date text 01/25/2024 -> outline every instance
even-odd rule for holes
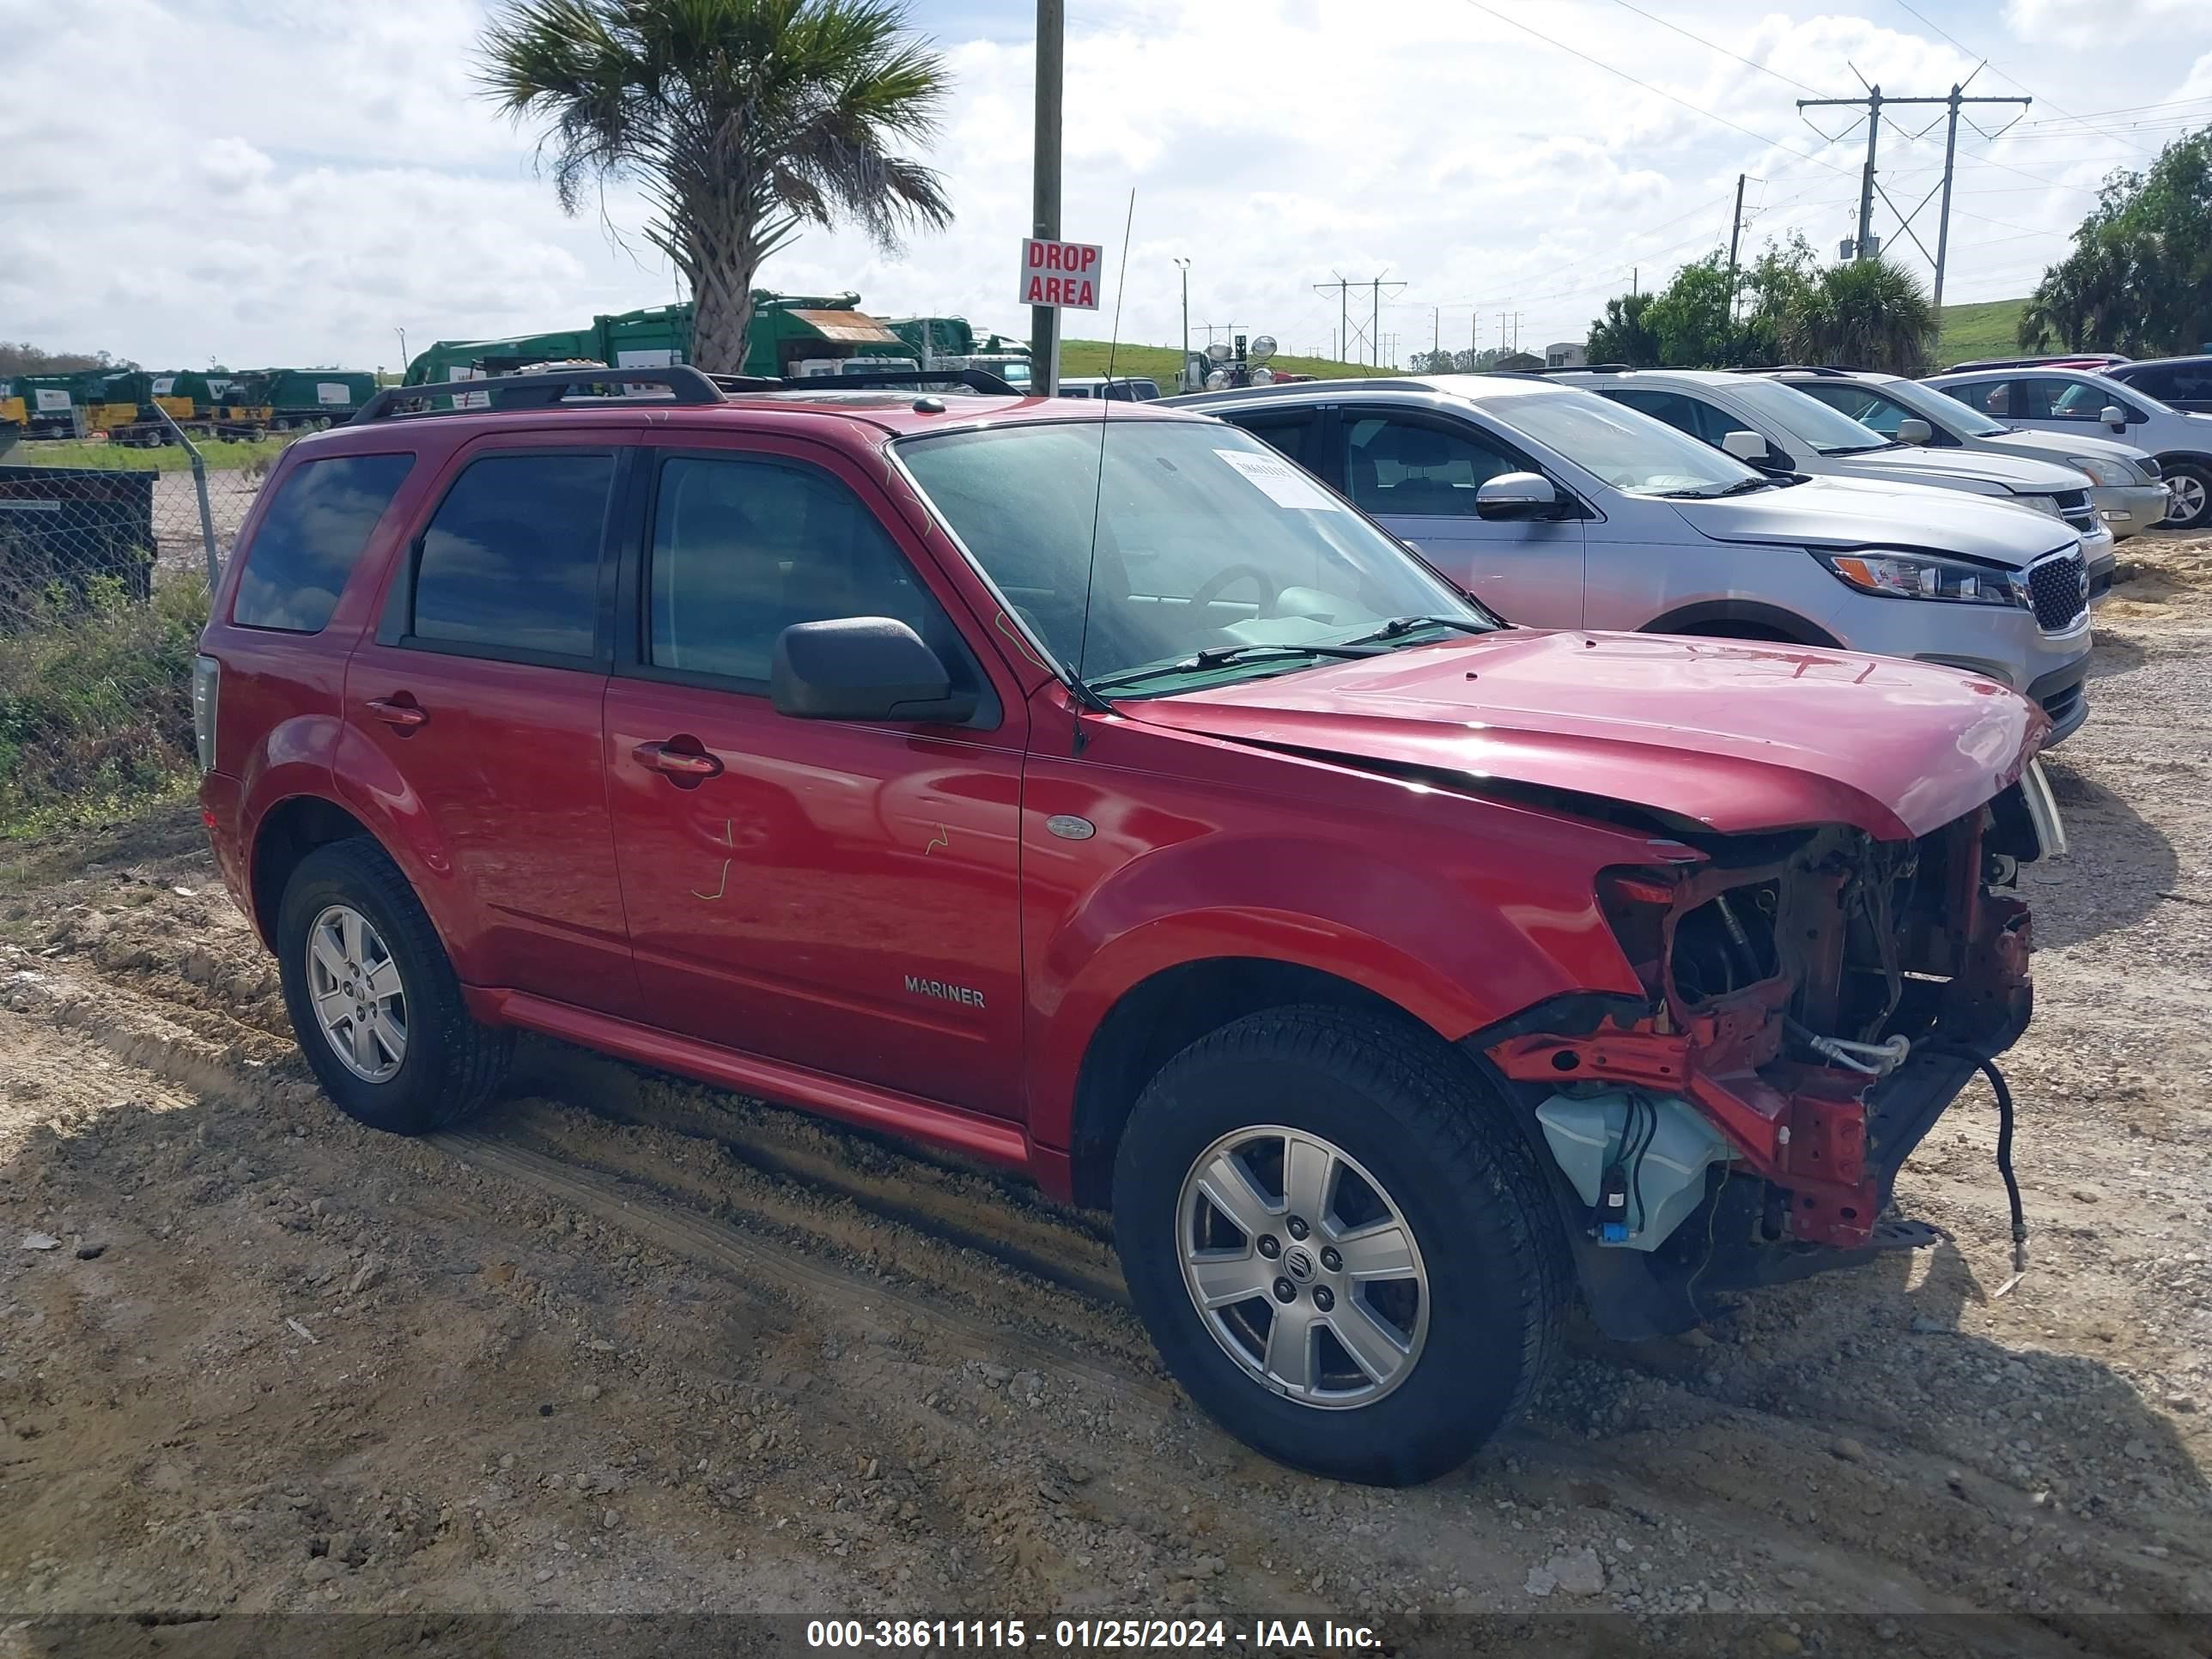
[[[1023,1649],[1033,1646],[1046,1650],[1238,1649],[1249,1651],[1362,1650],[1378,1647],[1382,1639],[1370,1626],[1304,1620],[1261,1620],[1240,1626],[1223,1620],[1107,1619],[1086,1618],[1050,1620],[833,1620],[808,1621],[806,1638],[810,1649],[894,1650]]]

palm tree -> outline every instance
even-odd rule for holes
[[[578,212],[593,185],[617,180],[639,185],[655,213],[645,233],[687,279],[695,299],[692,359],[712,373],[743,370],[757,269],[806,227],[857,222],[886,251],[910,228],[943,228],[953,216],[939,173],[894,149],[929,141],[948,82],[941,58],[907,36],[902,0],[502,0],[480,41],[479,84],[484,94],[516,122],[544,121],[541,140],[564,211]]]
[[[1936,335],[1936,318],[1926,293],[1912,273],[1879,258],[1827,268],[1797,297],[1779,331],[1786,356],[1796,361],[1820,364],[1838,364],[1916,376],[1926,371]]]

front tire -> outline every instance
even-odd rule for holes
[[[2177,531],[2197,531],[2212,523],[2212,469],[2197,462],[2172,462],[2162,469],[2173,506],[2160,527]]]
[[[1256,1449],[1289,1465],[1335,1478],[1396,1486],[1431,1480],[1465,1462],[1523,1404],[1552,1361],[1567,1298],[1567,1263],[1551,1199],[1530,1147],[1470,1066],[1431,1034],[1374,1016],[1326,1007],[1291,1007],[1247,1016],[1198,1041],[1170,1060],[1144,1091],[1122,1137],[1113,1193],[1116,1243],[1133,1301],[1170,1370],[1214,1419]]]
[[[480,1024],[468,1013],[450,960],[407,879],[380,847],[365,839],[349,839],[316,848],[302,860],[288,883],[279,908],[276,940],[284,998],[300,1047],[325,1091],[341,1109],[368,1127],[404,1134],[424,1133],[457,1121],[490,1098],[504,1077],[512,1046],[511,1034]]]

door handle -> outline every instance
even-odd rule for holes
[[[696,780],[719,775],[724,770],[721,762],[713,755],[681,750],[661,743],[645,743],[635,746],[632,756],[644,767],[674,777]]]
[[[366,704],[367,710],[374,718],[402,732],[410,732],[425,725],[429,718],[428,711],[415,704],[386,699],[373,699]]]

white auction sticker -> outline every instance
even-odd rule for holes
[[[1334,512],[1342,510],[1341,504],[1326,492],[1307,475],[1286,460],[1241,450],[1217,449],[1213,453],[1280,506],[1297,509]]]

